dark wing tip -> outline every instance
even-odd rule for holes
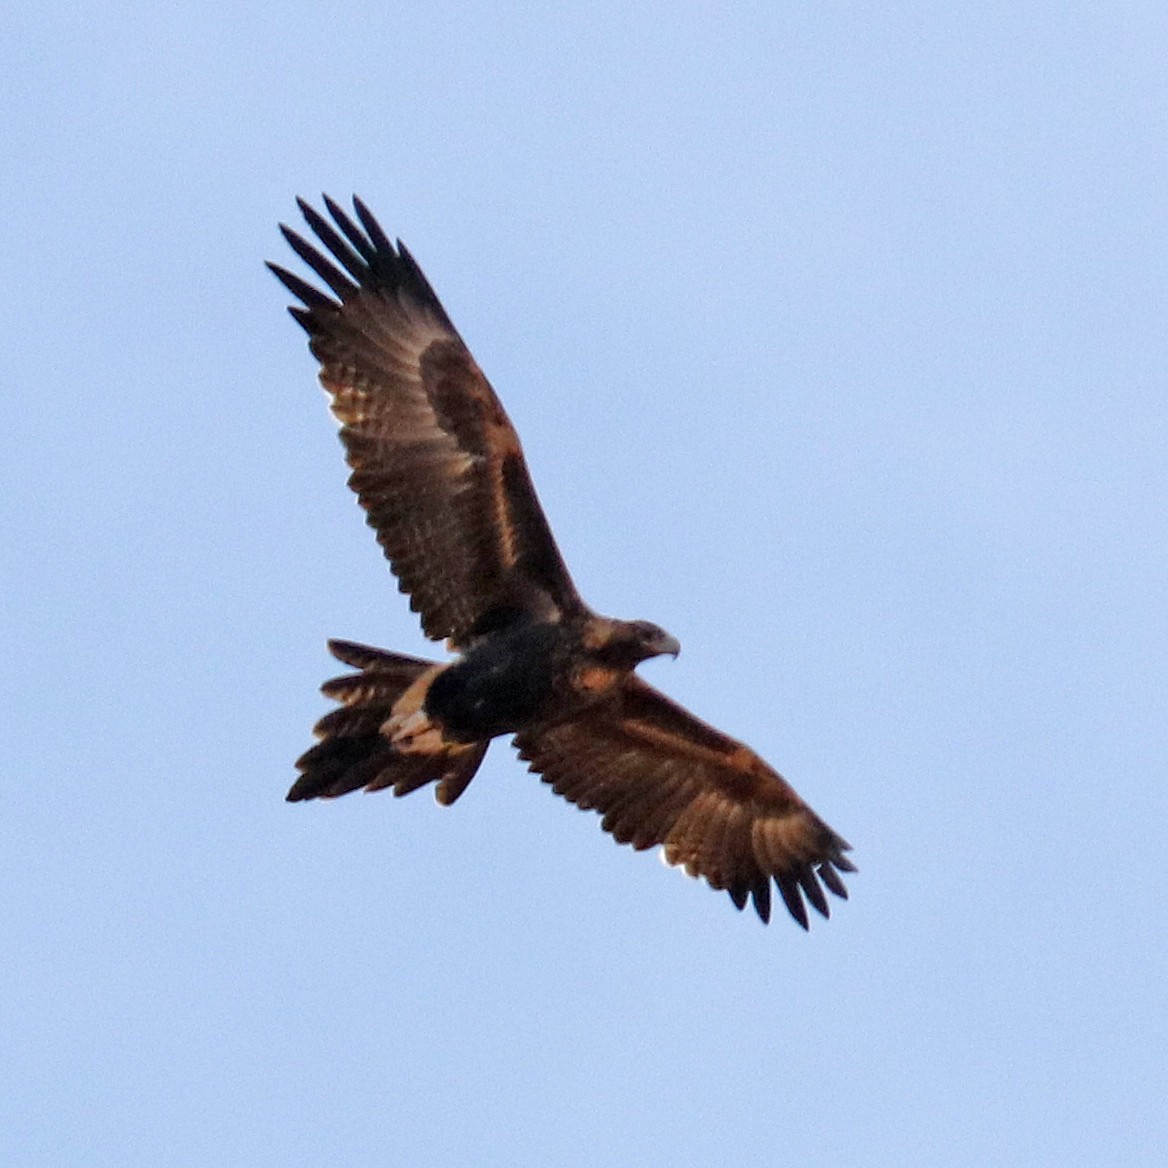
[[[830,907],[826,897],[813,869],[809,866],[799,869],[798,878],[804,896],[821,916],[826,919],[830,918]]]
[[[457,332],[424,273],[404,243],[399,238],[396,242],[396,252],[402,289],[419,302],[426,305],[451,332]]]
[[[354,194],[352,200],[355,211],[369,239],[378,253],[395,254],[393,245],[378,221],[361,199]]]
[[[334,294],[336,301],[277,264],[267,265],[312,314],[327,308],[337,309],[361,290],[392,292],[425,308],[441,324],[455,333],[454,327],[424,274],[400,240],[394,244],[360,197],[352,196],[357,222],[327,194],[321,197],[332,223],[306,200],[298,196],[296,203],[320,247],[281,222],[280,231],[288,245]],[[305,319],[298,316],[298,322],[308,327]]]
[[[774,880],[792,917],[805,929],[809,929],[807,902],[825,919],[830,919],[830,903],[823,889],[844,900],[848,900],[848,891],[840,875],[841,872],[856,872],[857,868],[843,853],[850,849],[850,845],[829,829],[830,838],[818,861],[805,862],[774,875]]]
[[[281,224],[281,232],[286,241],[304,263],[308,265],[333,292],[342,303],[352,298],[358,290],[358,284],[354,284],[340,269],[300,235],[286,226]],[[321,218],[313,213],[317,222],[309,218],[309,224],[337,261],[347,268],[352,253],[327,226]],[[366,270],[363,265],[359,265],[357,279],[361,281],[361,274]]]
[[[330,215],[353,248],[358,252],[367,264],[371,265],[376,259],[377,249],[371,241],[352,220],[346,212],[328,194],[322,194],[322,200]]]
[[[763,924],[769,924],[771,917],[771,904],[770,881],[768,877],[763,875],[760,881],[755,884],[751,894],[755,909]]]
[[[806,909],[797,880],[789,871],[774,875],[774,881],[787,908],[789,913],[798,924],[805,930],[809,930],[809,921]]]
[[[279,265],[269,261],[265,265],[295,297],[300,300],[311,310],[337,308],[335,302],[298,276]]]
[[[859,870],[855,864],[845,853],[851,850],[851,845],[837,834],[830,831],[829,841],[813,870],[809,867],[805,875],[804,888],[810,882],[817,885],[816,878],[834,895],[841,899],[848,900],[848,891],[840,873],[855,873]],[[826,911],[820,909],[824,916],[828,915]]]
[[[848,891],[838,873],[830,862],[826,861],[817,866],[816,874],[830,892],[841,899],[848,900]]]

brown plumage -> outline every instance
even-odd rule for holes
[[[400,241],[394,246],[362,203],[354,198],[356,221],[326,196],[331,223],[301,200],[298,206],[331,259],[286,226],[281,228],[290,246],[330,290],[332,297],[277,265],[268,266],[302,304],[289,309],[308,334],[352,470],[349,481],[426,634],[460,653],[453,662],[440,664],[344,642],[329,642],[332,653],[358,672],[326,682],[323,692],[341,704],[314,728],[319,742],[298,760],[299,778],[287,796],[292,801],[389,787],[399,796],[434,781],[439,803],[452,804],[469,784],[493,737],[508,734],[531,769],[575,805],[601,813],[603,828],[638,850],[662,844],[666,860],[728,893],[740,910],[750,898],[763,921],[770,919],[772,879],[792,916],[807,928],[806,901],[824,916],[830,914],[824,890],[847,897],[839,872],[854,871],[845,842],[751,749],[709,726],[642,681],[634,671],[640,660],[679,650],[676,640],[649,622],[612,620],[592,613],[575,590],[533,488],[514,427],[423,275]]]

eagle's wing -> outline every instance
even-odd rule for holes
[[[276,264],[268,266],[303,305],[289,309],[309,335],[352,471],[349,481],[428,636],[463,645],[477,633],[522,612],[550,619],[581,603],[556,546],[532,484],[515,431],[497,397],[455,329],[419,267],[399,240],[395,248],[362,202],[353,200],[360,226],[326,196],[335,228],[303,201],[298,201],[306,220],[335,263],[287,227],[281,227],[287,242],[333,293],[332,298]]]
[[[602,827],[637,850],[663,844],[665,860],[707,880],[714,889],[726,890],[740,910],[750,896],[762,920],[769,921],[772,877],[790,913],[805,929],[809,925],[803,896],[825,917],[830,913],[821,883],[840,898],[848,895],[838,872],[856,871],[844,853],[850,849],[753,750],[704,723],[632,674],[611,699],[589,708],[573,719],[530,727],[514,737],[521,756],[555,791],[580,807],[603,814]]]

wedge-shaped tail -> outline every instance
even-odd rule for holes
[[[389,740],[382,729],[394,713],[398,701],[424,674],[437,668],[433,662],[335,639],[328,644],[333,656],[360,671],[333,679],[322,685],[322,693],[342,704],[319,721],[313,730],[320,741],[296,762],[300,775],[285,798],[291,802],[317,798],[333,798],[361,788],[372,791],[390,788],[399,797],[435,781],[437,802],[449,805],[460,796],[478,769],[490,743],[452,744],[432,753],[401,753]]]

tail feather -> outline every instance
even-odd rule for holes
[[[422,672],[433,665],[431,661],[339,639],[332,639],[327,642],[330,653],[343,663],[357,669],[373,673],[393,674],[415,678]]]
[[[288,802],[336,797],[360,788],[370,791],[392,788],[395,795],[404,795],[432,782],[438,782],[437,799],[446,806],[455,801],[472,779],[490,743],[454,744],[439,754],[400,753],[380,731],[401,695],[428,670],[435,669],[432,662],[344,641],[329,641],[332,655],[361,672],[333,679],[322,685],[322,692],[343,704],[320,719],[313,731],[320,740],[295,763],[301,774],[287,794]]]
[[[388,714],[384,706],[372,703],[361,706],[345,706],[330,712],[320,719],[314,728],[314,734],[320,739],[353,738],[377,735]]]

